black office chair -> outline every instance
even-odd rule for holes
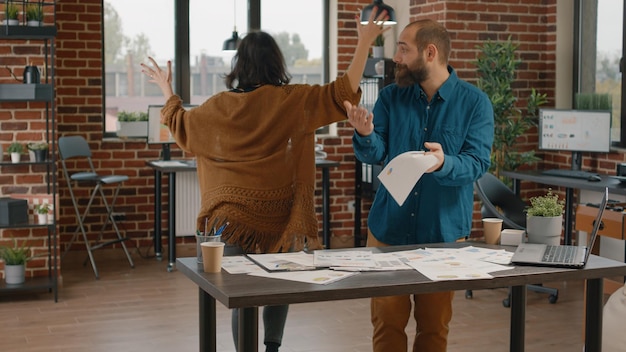
[[[510,229],[518,229],[525,230],[526,224],[526,216],[525,209],[528,205],[521,199],[508,187],[504,183],[491,173],[486,173],[474,183],[474,190],[481,202],[481,214],[483,218],[495,217],[503,220],[503,228]],[[553,304],[558,300],[558,289],[554,288],[545,287],[541,285],[527,285],[527,288],[532,291],[549,294],[549,302]],[[502,301],[505,307],[510,307],[510,291],[508,297]],[[466,290],[466,298],[472,298],[472,290]]]

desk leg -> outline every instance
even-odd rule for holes
[[[238,331],[238,352],[258,352],[258,307],[239,308]]]
[[[162,182],[162,174],[159,170],[155,170],[154,197],[154,245],[155,255],[157,260],[162,260],[161,230],[162,198],[161,190]]]
[[[200,352],[216,352],[216,304],[215,299],[203,290],[199,288],[199,334]]]
[[[175,202],[176,198],[176,173],[172,171],[169,175],[169,199],[168,222],[168,257],[169,261],[167,270],[170,272],[174,270],[175,266],[176,256],[176,222],[175,218],[176,210],[176,206]]]
[[[525,317],[526,295],[526,286],[522,285],[523,286],[515,286],[511,287],[511,310],[510,333],[510,352],[523,352],[525,347],[524,345],[525,335]]]
[[[573,213],[573,198],[574,188],[566,188],[565,210],[564,231],[564,245],[572,245],[572,235]]]
[[[586,291],[585,333],[585,351],[592,352],[598,352],[602,350],[601,335],[602,337],[602,328],[603,292],[603,278],[591,279],[587,280]]]
[[[326,166],[322,170],[322,184],[323,206],[322,210],[323,214],[323,242],[326,249],[331,249],[330,240],[330,209],[329,211],[330,203],[330,193],[329,170]]]

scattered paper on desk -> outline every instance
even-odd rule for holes
[[[286,253],[256,254],[248,254],[248,257],[262,267],[270,271],[286,271],[309,270],[315,269],[313,262],[313,255],[302,252]]]
[[[437,158],[433,155],[425,155],[423,151],[408,151],[397,156],[388,163],[377,177],[400,206],[402,205],[417,182],[426,171],[437,163]]]
[[[245,274],[255,272],[264,272],[264,270],[248,258],[242,255],[236,256],[226,256],[222,258],[222,268],[226,271],[231,274]]]
[[[468,260],[461,261],[457,260],[445,259],[446,260],[434,261],[412,261],[408,264],[433,281],[454,280],[489,279],[493,277],[475,266],[480,261]]]
[[[304,271],[284,272],[257,272],[248,274],[253,276],[271,278],[301,282],[315,284],[327,284],[358,274],[355,272],[349,272],[335,271],[327,269],[321,270]]]
[[[359,251],[355,250],[345,251],[331,251],[317,250],[314,251],[313,264],[317,267],[349,267],[372,268],[378,267],[374,259],[371,251]]]

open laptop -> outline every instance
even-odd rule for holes
[[[608,187],[605,189],[604,196],[598,210],[594,223],[593,229],[591,233],[588,237],[587,246],[557,245],[536,244],[526,243],[520,244],[511,259],[511,263],[517,265],[527,265],[574,268],[581,268],[585,266],[589,257],[591,250],[599,232],[602,216],[608,202]]]

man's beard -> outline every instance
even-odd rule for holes
[[[428,73],[424,65],[422,59],[418,59],[415,66],[418,67],[414,70],[410,70],[407,65],[399,64],[396,65],[395,80],[396,84],[400,87],[406,87],[411,86],[415,84],[419,84],[425,81],[428,77]]]

